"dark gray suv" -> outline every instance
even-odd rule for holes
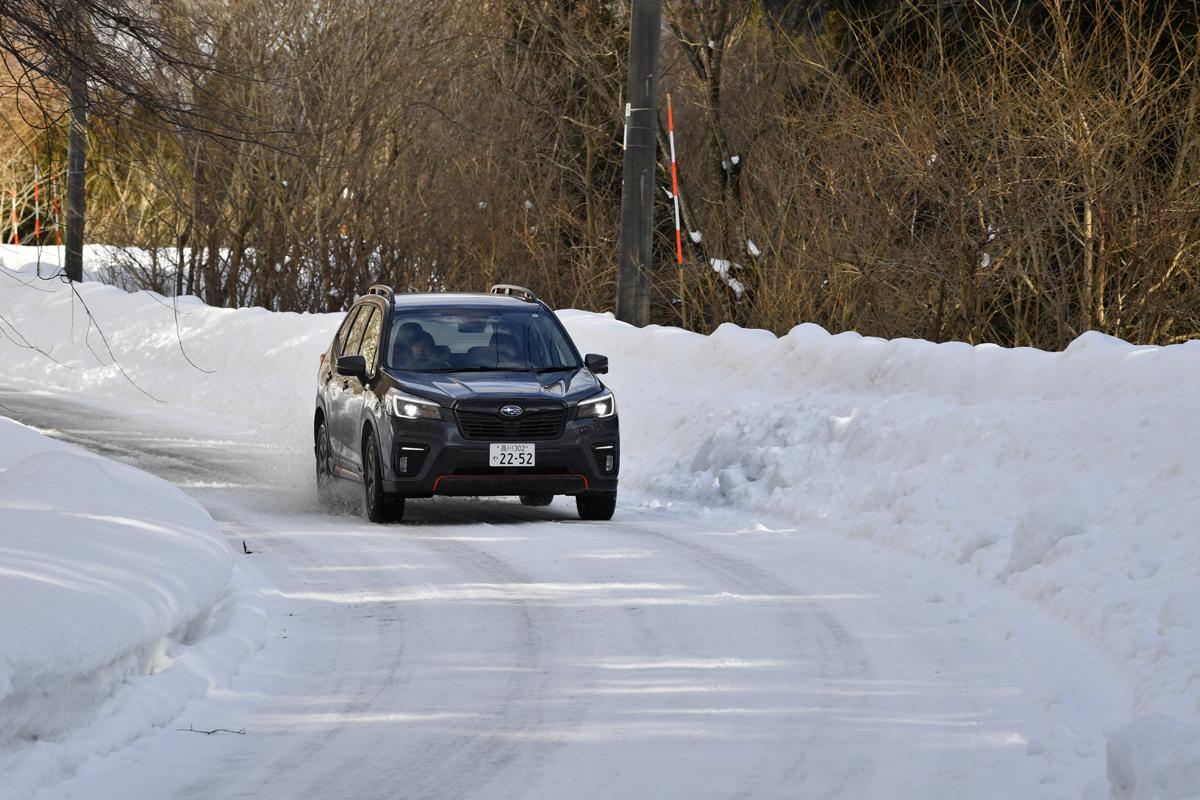
[[[313,426],[318,490],[324,495],[338,478],[362,483],[367,517],[376,523],[401,519],[406,499],[445,495],[476,496],[517,495],[525,505],[549,505],[554,495],[573,495],[582,519],[610,520],[615,508],[620,455],[619,430],[615,399],[597,376],[607,372],[607,358],[600,355],[581,356],[553,311],[522,286],[497,285],[487,294],[395,294],[387,286],[374,286],[353,305],[321,360]]]

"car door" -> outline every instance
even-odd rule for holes
[[[369,387],[357,378],[350,378],[348,387],[343,393],[345,408],[344,416],[348,423],[345,435],[346,458],[361,474],[362,462],[361,433],[366,397]],[[362,337],[356,352],[365,358],[369,383],[376,374],[383,317],[378,307],[372,305],[368,312],[366,308],[361,316],[365,316],[366,320]]]
[[[341,391],[341,380],[336,371],[336,361],[344,352],[349,334],[359,307],[353,307],[346,315],[336,334],[329,350],[327,358],[323,360],[319,378],[319,391],[321,406],[325,412],[327,420],[327,430],[332,431],[332,422],[328,421],[331,411],[332,396],[334,391]]]
[[[329,431],[331,448],[339,463],[351,465],[357,464],[357,443],[353,442],[358,421],[357,414],[352,409],[355,391],[362,386],[356,378],[334,374],[329,389]],[[340,356],[357,355],[369,315],[373,308],[363,303],[351,311],[355,314]]]

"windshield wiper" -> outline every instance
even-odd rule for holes
[[[408,370],[415,372],[427,374],[437,374],[467,372],[532,372],[537,374],[578,369],[578,366],[563,366],[559,365],[534,369],[529,368],[477,366],[463,367],[452,367],[424,370]]]
[[[494,367],[482,366],[474,366],[470,367],[450,367],[431,370],[420,370],[421,372],[436,373],[475,372],[523,372],[527,370],[512,368]]]

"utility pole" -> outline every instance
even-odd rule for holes
[[[623,173],[617,304],[616,318],[642,327],[649,323],[649,294],[652,259],[653,210],[656,187],[656,174],[658,69],[661,32],[661,0],[632,0]]]
[[[66,17],[75,45],[75,53],[69,63],[68,90],[71,109],[68,136],[66,224],[66,244],[64,270],[68,280],[82,282],[82,255],[84,239],[85,207],[84,178],[86,151],[86,135],[88,92],[82,52],[84,45],[83,36],[86,26],[75,0],[65,0]]]

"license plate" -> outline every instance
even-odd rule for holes
[[[531,443],[491,443],[489,447],[489,467],[531,467],[535,465],[535,445]]]

